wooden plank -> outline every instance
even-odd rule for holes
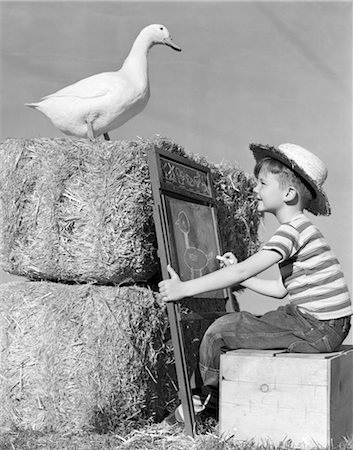
[[[309,386],[303,386],[299,389],[291,389],[282,386],[268,392],[263,392],[254,385],[239,384],[234,382],[223,381],[221,391],[221,433],[232,434],[239,440],[255,439],[257,441],[270,440],[277,445],[286,438],[291,439],[296,445],[301,446],[312,445],[315,441],[324,447],[327,443],[326,427],[327,421],[327,391],[324,386],[315,391]]]
[[[275,356],[279,354],[284,353],[287,351],[285,350],[276,350],[270,349],[266,350],[258,349],[246,349],[244,348],[242,349],[231,350],[226,353],[228,357],[229,356],[235,355],[236,356],[240,354],[241,355],[246,355],[253,356],[257,355],[262,356],[271,356],[269,357]]]
[[[310,384],[311,385],[327,385],[326,365],[327,359],[317,359],[312,360],[308,359],[286,358],[272,357],[270,353],[266,356],[258,355],[253,356],[245,354],[234,354],[229,352],[221,356],[222,362],[222,370],[221,374],[222,378],[229,381],[246,382],[256,382],[260,380],[264,383],[298,385]]]
[[[343,437],[353,437],[353,350],[351,350],[336,358],[331,361],[331,366],[329,383],[330,389],[330,415],[328,424],[329,426],[330,435],[333,445],[338,445],[342,438]]]
[[[170,326],[174,354],[176,362],[176,369],[178,384],[178,394],[182,405],[185,425],[185,431],[187,435],[194,436],[194,431],[195,421],[192,397],[190,382],[188,374],[185,353],[185,348],[183,334],[180,325],[180,321],[178,317],[179,313],[179,305],[173,302],[167,304],[168,317]]]

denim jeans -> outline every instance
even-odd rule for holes
[[[350,327],[350,317],[325,321],[321,321],[308,314],[302,314],[295,305],[288,304],[258,317],[246,311],[227,314],[215,320],[206,331],[200,346],[199,357],[199,364],[200,372],[204,385],[218,386],[219,380],[219,371],[220,355],[228,350],[243,349],[285,349],[290,352],[303,353],[312,353],[331,352],[338,348],[348,334]]]

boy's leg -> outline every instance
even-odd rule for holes
[[[219,378],[219,366],[221,354],[229,350],[233,350],[242,348],[253,349],[287,348],[287,342],[283,343],[281,338],[288,336],[288,330],[282,330],[275,324],[280,322],[281,311],[268,313],[267,321],[263,317],[257,317],[247,311],[227,314],[214,321],[206,331],[201,342],[199,354],[199,366],[204,385],[218,386]]]
[[[201,401],[207,407],[198,415],[203,419],[210,417],[218,418],[218,404],[219,364],[221,354],[229,350],[242,348],[255,349],[287,349],[292,352],[307,352],[312,353],[333,351],[343,340],[349,332],[349,321],[341,319],[335,320],[335,324],[321,322],[314,318],[306,316],[299,312],[296,306],[289,304],[259,317],[247,312],[229,313],[214,321],[206,331],[201,343],[199,353],[199,367],[203,385],[201,389],[194,392],[200,397]],[[336,327],[342,323],[342,329]]]
[[[200,345],[199,362],[200,371],[204,385],[218,387],[220,355],[227,351],[241,348],[256,349],[287,349],[292,352],[303,352],[312,353],[333,351],[342,341],[342,337],[334,329],[312,317],[306,317],[293,305],[289,304],[265,314],[261,317],[257,317],[247,311],[228,314],[218,319],[207,329]]]
[[[209,399],[207,406],[203,413],[207,417],[213,417],[218,420],[218,407],[219,393],[218,389],[219,381],[219,366],[221,354],[229,350],[233,350],[242,348],[255,349],[282,349],[287,348],[293,341],[297,341],[299,338],[293,335],[293,330],[298,330],[302,328],[302,324],[297,325],[298,320],[286,311],[286,307],[280,307],[278,310],[267,313],[260,318],[246,311],[227,314],[214,321],[206,331],[201,343],[199,353],[199,367],[203,383],[203,397]]]

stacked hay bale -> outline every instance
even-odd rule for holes
[[[129,418],[146,419],[161,416],[163,403],[169,401],[172,394],[170,382],[165,390],[161,389],[161,380],[167,377],[162,364],[163,356],[162,325],[165,319],[152,291],[138,286],[120,287],[97,286],[89,284],[73,285],[45,282],[20,282],[1,286],[1,319],[2,339],[0,424],[9,427],[14,426],[39,430],[87,430],[94,429],[102,432],[115,427],[121,422]]]
[[[196,155],[187,155],[182,148],[168,140],[158,138],[128,142],[95,142],[61,139],[9,139],[0,145],[0,252],[2,268],[9,273],[26,277],[28,280],[0,285],[0,426],[27,428],[42,430],[94,430],[102,432],[115,429],[126,420],[141,422],[161,419],[166,409],[176,398],[176,384],[172,350],[170,346],[165,306],[159,304],[156,284],[161,278],[152,210],[153,202],[146,153],[156,146],[209,166],[213,174],[223,247],[235,251],[240,261],[258,248],[257,231],[259,220],[252,191],[253,180],[236,167],[227,164],[215,165]],[[195,364],[199,340],[207,324],[203,324],[196,330],[187,330],[189,366]],[[183,306],[190,311],[224,309],[224,304],[212,303],[185,302]]]

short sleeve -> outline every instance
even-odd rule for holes
[[[299,247],[299,233],[294,227],[289,224],[282,224],[273,235],[268,242],[266,242],[262,248],[262,250],[269,250],[274,251],[280,254],[281,258],[280,263],[294,256],[297,251]]]

